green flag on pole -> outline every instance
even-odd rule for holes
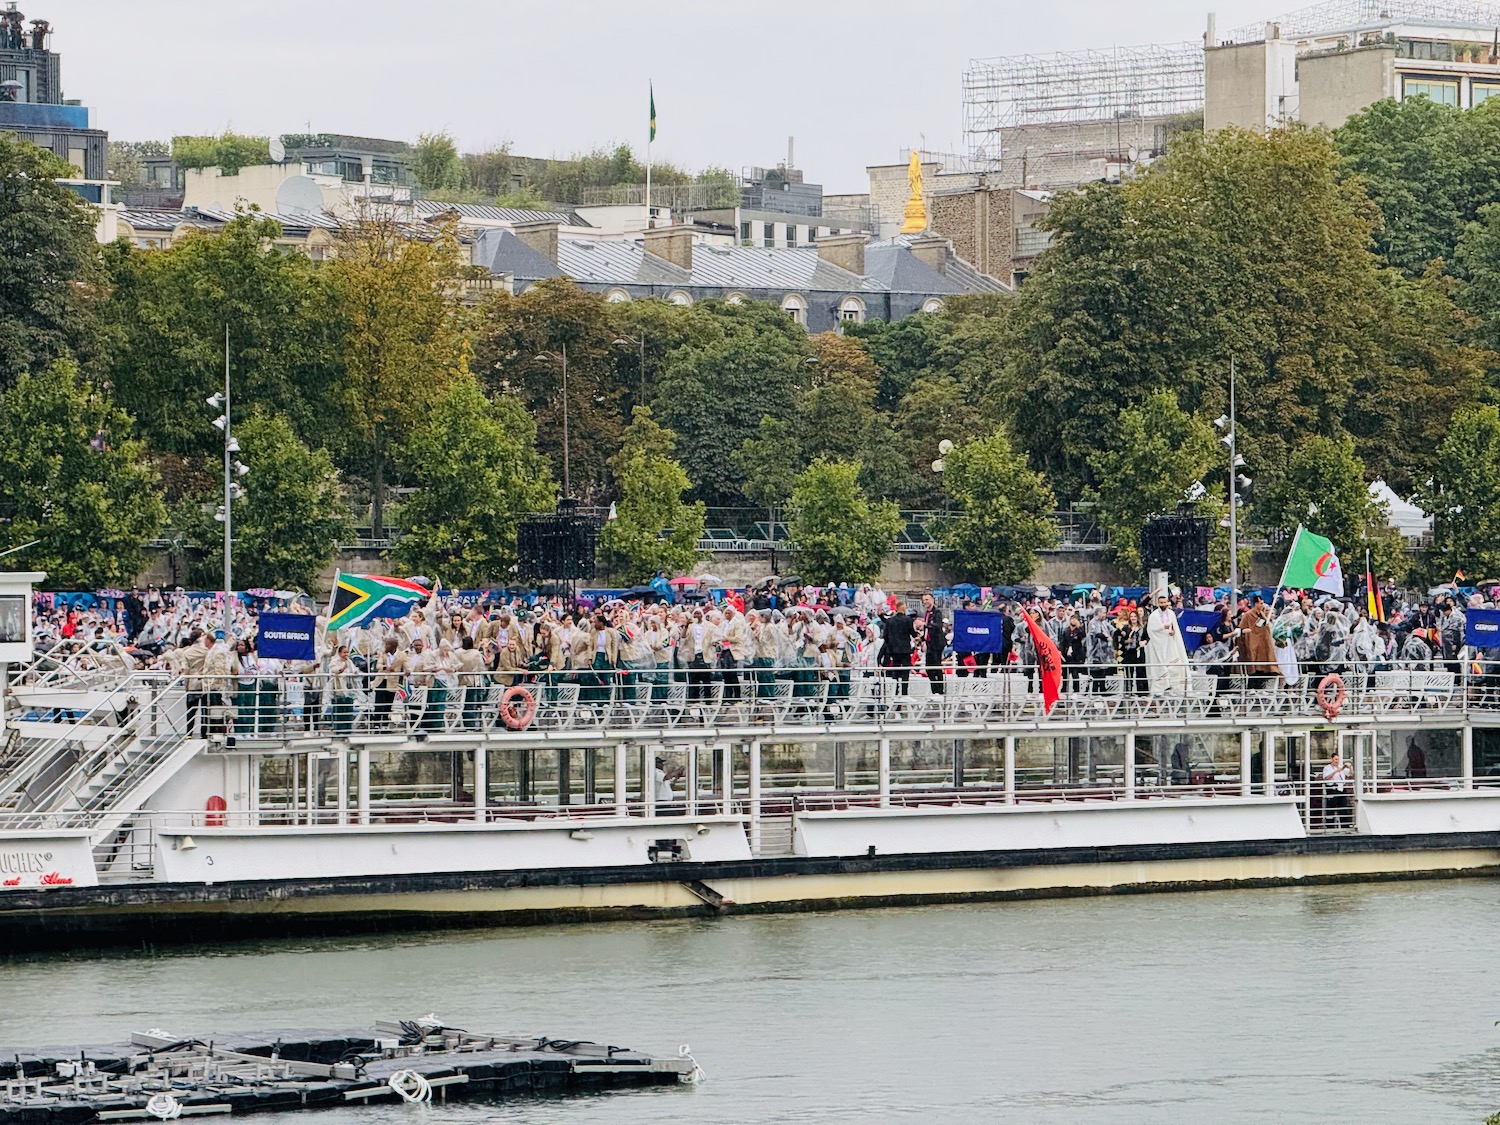
[[[649,128],[649,140],[654,141],[657,130],[657,118],[654,100],[654,84],[648,84],[648,88],[650,95]]]
[[[1344,596],[1343,576],[1334,546],[1329,539],[1310,533],[1300,523],[1286,560],[1280,584],[1283,588],[1319,590],[1336,596]]]

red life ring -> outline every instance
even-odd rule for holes
[[[1323,678],[1317,689],[1316,699],[1326,718],[1331,719],[1338,715],[1347,699],[1347,690],[1341,677],[1336,674],[1329,674]]]
[[[224,797],[217,795],[212,795],[206,801],[206,814],[204,820],[205,826],[216,827],[223,827],[226,823],[226,816],[227,804]]]
[[[537,706],[535,696],[528,688],[517,685],[509,688],[503,693],[500,704],[500,717],[505,726],[512,730],[522,730],[529,726],[536,716]]]

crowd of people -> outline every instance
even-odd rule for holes
[[[331,632],[318,616],[314,659],[287,661],[259,653],[256,600],[232,600],[227,621],[222,600],[152,587],[82,606],[39,593],[33,609],[33,645],[47,663],[77,670],[161,668],[186,678],[191,725],[202,730],[216,707],[231,708],[236,731],[247,732],[324,725],[346,731],[359,712],[376,728],[415,721],[420,729],[489,724],[506,686],[576,684],[583,703],[607,701],[616,685],[649,684],[658,697],[672,682],[685,683],[689,703],[721,689],[726,699],[768,698],[789,678],[797,695],[847,696],[853,678],[886,675],[906,695],[913,677],[925,677],[931,693],[943,693],[947,679],[1018,670],[1034,682],[1040,662],[1036,635],[1048,637],[1061,655],[1064,694],[1105,692],[1166,696],[1188,694],[1194,669],[1211,676],[1217,692],[1235,675],[1251,688],[1313,680],[1328,672],[1473,667],[1479,676],[1500,673],[1500,648],[1473,650],[1465,645],[1465,606],[1494,604],[1483,594],[1458,592],[1393,603],[1387,623],[1351,600],[1289,591],[1274,599],[1186,596],[1177,589],[1160,589],[1140,604],[1096,590],[1078,597],[901,599],[872,584],[783,587],[772,579],[742,590],[695,590],[682,600],[614,598],[593,604],[531,594],[489,597],[469,604],[436,592],[402,616]],[[953,630],[952,610],[993,611],[998,640],[978,651]],[[1209,611],[1199,644],[1187,645],[1181,612]]]

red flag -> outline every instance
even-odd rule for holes
[[[1049,714],[1059,698],[1062,678],[1062,664],[1060,652],[1050,637],[1038,627],[1030,613],[1023,613],[1024,619],[1036,650],[1039,673],[1044,704],[1044,713]]]

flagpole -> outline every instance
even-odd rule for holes
[[[645,202],[646,200],[646,225],[649,230],[654,227],[651,210],[652,151],[652,143],[654,139],[655,126],[654,105],[654,84],[648,80],[648,86],[651,92],[651,117],[648,127],[648,141],[647,148]]]
[[[1232,355],[1230,359],[1229,414],[1229,462],[1228,485],[1229,503],[1230,591],[1228,623],[1233,625],[1238,603],[1237,526],[1237,461],[1236,409],[1236,371],[1235,360]]]

